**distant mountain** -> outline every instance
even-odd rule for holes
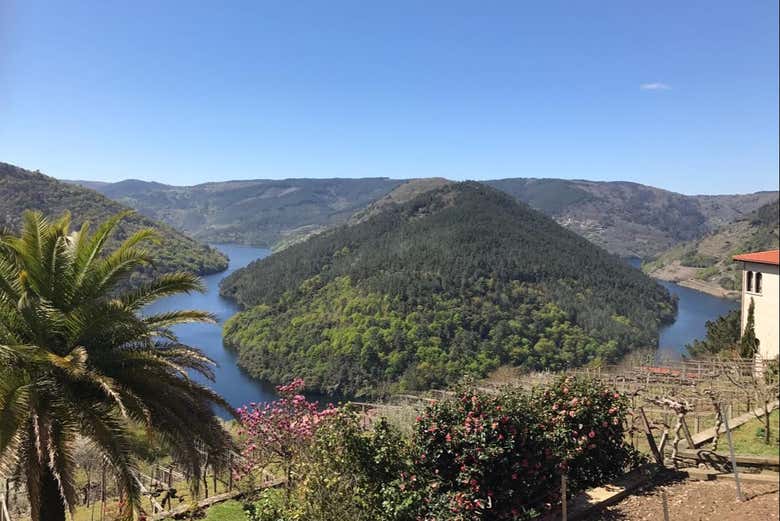
[[[183,187],[133,180],[98,185],[91,181],[89,186],[108,196],[204,241],[244,243],[281,249],[327,229],[371,214],[388,202],[407,198],[449,182],[439,178],[404,180],[368,178],[364,179],[298,179],[278,181],[263,180],[219,182]],[[612,252],[625,257],[653,257],[675,245],[702,237],[723,225],[744,217],[778,196],[776,191],[741,195],[688,196],[635,183],[521,178],[486,181],[486,182],[556,219],[559,223]]]
[[[780,202],[776,199],[749,214],[721,227],[705,237],[678,245],[662,253],[656,260],[643,264],[643,270],[655,277],[676,282],[689,287],[716,295],[736,298],[740,297],[740,269],[732,260],[733,255],[754,251],[760,251],[780,248]]]
[[[129,209],[128,208],[92,190],[73,184],[64,183],[45,175],[0,162],[0,226],[15,230],[19,228],[23,211],[28,209],[41,211],[48,216],[58,216],[67,210],[71,212],[74,224],[79,225],[88,220],[95,226],[110,216]],[[168,226],[157,222],[136,213],[129,216],[122,221],[115,241],[127,236],[139,229],[149,227],[156,229],[161,241],[154,249],[156,266],[147,271],[165,272],[183,269],[202,275],[224,270],[227,266],[227,258],[212,248],[201,244]]]
[[[257,180],[216,182],[184,187],[134,180],[128,180],[95,187],[98,191],[111,198],[136,209],[145,215],[168,224],[201,241],[249,244],[270,247],[283,240],[320,231],[330,226],[341,224],[356,212],[400,185],[403,181],[384,178],[366,178],[362,179],[317,179]]]
[[[725,224],[744,217],[778,197],[778,192],[763,192],[741,195],[688,196],[636,183],[622,182],[599,182],[576,180],[518,178],[487,181],[486,183],[507,193],[554,218],[561,224],[619,256],[644,258],[653,257],[677,244],[700,238]]]
[[[400,204],[390,202],[365,219],[327,231],[241,269],[222,281],[221,294],[236,299],[245,309],[225,325],[225,341],[239,351],[239,363],[254,376],[280,383],[294,376],[303,376],[312,390],[356,396],[377,394],[389,389],[416,389],[448,385],[468,372],[480,376],[505,363],[532,369],[555,369],[615,359],[633,348],[657,345],[659,325],[675,316],[675,301],[662,286],[624,262],[506,194],[480,183],[446,183]]]

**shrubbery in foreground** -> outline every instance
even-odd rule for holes
[[[431,404],[417,420],[412,435],[406,438],[384,420],[376,421],[370,429],[363,429],[358,415],[345,406],[327,415],[295,462],[294,478],[287,491],[267,491],[248,508],[252,521],[332,520],[457,521],[531,519],[559,502],[561,473],[567,473],[572,493],[616,477],[636,460],[636,454],[624,442],[624,418],[628,411],[626,397],[590,380],[568,377],[556,381],[552,386],[528,393],[516,389],[490,394],[467,388],[460,389],[454,398]]]

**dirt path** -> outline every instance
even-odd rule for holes
[[[668,500],[670,521],[702,521],[706,520],[729,521],[771,521],[779,519],[780,497],[778,485],[751,485],[743,486],[743,490],[748,500],[740,503],[736,498],[734,482],[720,481],[693,481],[685,480],[669,482],[629,496],[620,502],[590,516],[587,521],[608,520],[653,520],[663,520],[662,492],[666,491]]]

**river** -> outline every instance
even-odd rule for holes
[[[161,300],[146,309],[149,313],[177,309],[198,309],[216,314],[218,324],[188,324],[176,327],[176,332],[183,343],[199,347],[218,364],[215,381],[207,383],[234,407],[253,402],[262,402],[273,398],[275,394],[273,387],[261,383],[253,379],[237,366],[235,353],[223,346],[221,329],[224,321],[239,310],[237,304],[219,295],[219,283],[226,276],[256,259],[265,257],[271,253],[268,249],[226,244],[215,246],[230,257],[229,268],[224,272],[204,277],[206,292],[201,294],[173,296]],[[671,283],[660,281],[670,292],[678,296],[678,314],[675,322],[663,328],[660,333],[659,356],[678,359],[686,344],[705,335],[705,322],[716,318],[738,306],[738,302],[716,297]],[[205,382],[201,376],[193,375],[198,381]],[[630,261],[633,266],[638,267],[637,261]],[[220,413],[224,418],[228,415]]]
[[[661,329],[659,339],[658,358],[671,359],[679,359],[685,350],[685,345],[690,343],[694,340],[703,338],[706,333],[706,322],[719,317],[731,310],[739,307],[738,301],[717,297],[670,282],[658,280],[671,294],[678,296],[678,312],[675,321],[671,324]],[[639,268],[641,264],[641,259],[629,259],[629,263],[634,267]]]
[[[178,309],[197,309],[216,314],[217,324],[187,324],[175,327],[175,331],[182,343],[200,348],[207,355],[218,364],[215,381],[210,383],[199,375],[192,375],[196,380],[206,383],[235,407],[254,402],[265,402],[276,396],[274,388],[254,380],[237,365],[235,352],[225,348],[222,341],[222,326],[229,317],[240,310],[234,302],[219,295],[219,283],[225,277],[254,260],[268,255],[272,252],[267,249],[236,245],[213,245],[230,258],[228,270],[202,278],[207,291],[201,294],[181,295],[164,298],[145,309],[149,313]],[[223,411],[217,411],[220,416],[228,417]]]

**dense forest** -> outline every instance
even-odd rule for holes
[[[278,383],[300,375],[312,390],[353,396],[370,395],[392,389],[414,389],[447,385],[465,374],[483,375],[505,363],[529,369],[555,369],[615,359],[633,348],[657,345],[658,326],[674,316],[676,303],[666,290],[646,276],[547,217],[499,191],[478,183],[457,183],[429,191],[405,203],[387,205],[384,210],[359,223],[334,229],[248,266],[223,280],[222,294],[236,299],[245,309],[225,325],[225,341],[239,351],[239,363],[257,377]]]
[[[0,162],[0,226],[12,231],[18,231],[24,210],[38,210],[51,217],[58,217],[67,210],[71,213],[74,226],[78,226],[89,220],[95,227],[111,216],[130,209],[90,189],[62,182],[42,174]],[[134,278],[146,278],[153,273],[162,273],[178,270],[185,270],[201,275],[222,271],[227,268],[227,258],[216,250],[192,239],[168,226],[133,212],[122,220],[109,246],[114,246],[141,228],[154,228],[160,242],[153,247],[155,265],[144,268],[133,274]]]

